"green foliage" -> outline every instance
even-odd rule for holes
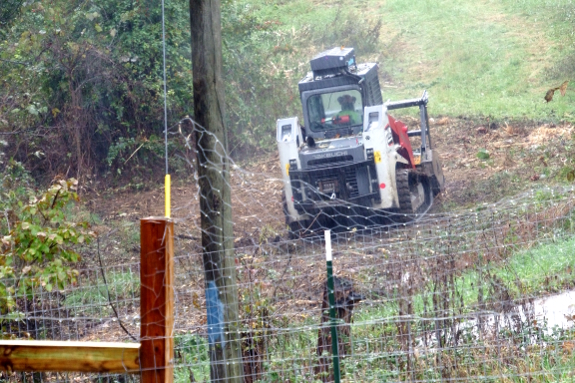
[[[379,46],[380,34],[383,22],[381,18],[373,20],[366,18],[363,11],[355,9],[345,9],[340,5],[333,19],[321,24],[315,24],[311,26],[311,32],[317,42],[328,47],[341,46],[347,46],[355,48],[359,60],[362,55],[367,55],[378,51]],[[357,21],[362,19],[362,23]]]
[[[289,35],[279,32],[279,22],[262,17],[257,6],[248,1],[226,1],[222,6],[222,17],[224,21],[222,25],[224,76],[226,87],[226,124],[229,130],[229,149],[236,155],[252,155],[254,151],[275,150],[273,124],[277,118],[291,114],[296,114],[299,108],[294,101],[298,100],[295,77],[288,77],[288,73],[297,72],[296,64],[290,56],[293,48]]]
[[[4,0],[2,6],[0,9],[0,37],[2,32],[2,29],[12,22],[19,12],[20,8],[24,1],[25,0]]]
[[[175,336],[175,348],[176,364],[182,367],[175,368],[174,375],[174,380],[178,383],[186,383],[192,381],[209,381],[210,372],[209,347],[207,339],[198,335],[190,334],[184,334]]]
[[[6,214],[8,233],[2,237],[0,256],[0,312],[5,313],[15,310],[15,296],[26,296],[35,289],[42,288],[49,292],[55,289],[63,289],[65,285],[76,281],[77,271],[70,266],[80,260],[80,255],[77,251],[79,246],[89,243],[94,235],[89,229],[88,222],[71,222],[67,210],[79,199],[76,193],[77,180],[71,179],[57,182],[38,197],[31,196],[27,205],[21,199],[17,199],[14,209],[10,211],[12,220]],[[14,196],[22,195],[22,191]]]
[[[141,164],[145,164],[149,165],[164,157],[164,139],[152,134],[149,138],[119,137],[117,141],[110,146],[108,152],[106,159],[107,164],[111,169],[115,169],[117,174],[120,175],[124,169],[132,170],[132,173],[138,173]],[[173,143],[169,143],[169,150],[175,146]],[[135,166],[130,166],[132,161],[138,162]]]
[[[490,156],[489,152],[485,149],[481,149],[477,152],[476,157],[482,160],[487,160],[491,157]]]
[[[3,170],[2,177],[0,180],[0,212],[3,216],[0,219],[4,220],[6,224],[0,226],[0,236],[9,235],[11,217],[16,217],[16,213],[20,208],[19,203],[30,198],[33,194],[31,188],[32,180],[28,172],[21,163],[13,160],[9,160],[6,166]]]
[[[81,175],[91,168],[123,175],[128,170],[139,172],[162,163],[163,155],[158,137],[162,136],[163,120],[162,45],[160,3],[150,1],[106,0],[97,3],[58,0],[48,3],[26,3],[17,22],[7,31],[6,39],[0,42],[0,59],[9,60],[11,64],[0,66],[0,130],[21,134],[10,136],[10,155],[20,160],[35,172],[72,170]],[[296,60],[283,64],[283,53],[293,51],[287,45],[292,37],[284,33],[277,34],[278,22],[262,17],[248,1],[225,1],[222,6],[224,73],[226,80],[227,120],[230,148],[237,153],[250,152],[259,148],[273,149],[273,131],[269,125],[277,117],[297,113],[297,76],[290,78],[288,87],[286,74],[298,68]],[[188,3],[182,0],[166,3],[166,25],[168,96],[168,125],[172,125],[192,110],[192,74]],[[37,159],[26,154],[41,150],[41,155]],[[46,125],[56,129],[45,130]]]
[[[8,31],[6,40],[0,42],[0,59],[9,60],[11,64],[0,66],[1,87],[4,100],[0,95],[0,129],[21,134],[10,136],[12,155],[30,165],[33,170],[42,171],[50,164],[51,172],[70,169],[80,175],[91,169],[105,170],[109,148],[123,139],[132,146],[126,148],[126,159],[141,143],[162,132],[163,110],[161,15],[160,3],[147,1],[141,2],[108,0],[95,3],[90,2],[57,0],[49,3],[31,2],[23,7],[21,16]],[[187,2],[181,0],[166,3],[168,79],[170,113],[176,121],[189,110],[191,103],[191,72]],[[154,166],[160,160],[141,149],[132,158],[130,164]],[[31,160],[25,153],[40,149],[48,161]],[[56,129],[45,130],[46,125]]]
[[[573,76],[573,5],[567,0],[540,3],[536,0],[492,2],[477,4],[466,0],[412,3],[404,0],[395,0],[383,3],[359,2],[318,4],[302,0],[272,2],[265,0],[224,0],[222,4],[222,33],[226,105],[225,112],[230,152],[236,156],[249,156],[258,151],[275,151],[274,123],[277,118],[302,114],[297,83],[309,69],[309,59],[325,48],[342,45],[356,47],[359,61],[379,61],[385,99],[411,98],[427,87],[433,99],[430,108],[432,114],[490,116],[497,118],[573,119],[574,113],[569,92],[547,104],[542,99],[546,89]],[[4,37],[0,42],[0,131],[10,132],[8,156],[15,158],[37,173],[98,170],[103,173],[151,177],[148,168],[162,165],[161,142],[153,139],[163,135],[163,99],[160,3],[151,1],[105,0],[97,2],[55,0],[50,2],[25,2],[12,17],[15,22],[3,26]],[[192,74],[188,3],[183,0],[166,2],[168,102],[168,125],[172,126],[192,110]]]
[[[74,307],[77,314],[89,316],[92,315],[112,315],[113,312],[109,305],[109,301],[116,302],[132,299],[135,296],[139,296],[140,288],[139,274],[129,272],[115,272],[107,273],[106,278],[107,285],[102,281],[94,285],[90,285],[83,289],[76,289],[66,296],[65,303],[67,307]]]
[[[0,130],[23,134],[10,136],[10,154],[38,173],[72,170],[80,175],[92,169],[124,176],[129,169],[141,174],[147,168],[160,165],[163,154],[153,137],[161,136],[163,122],[161,24],[159,3],[150,1],[106,0],[97,3],[56,0],[49,3],[35,2],[25,4],[17,21],[6,31],[6,39],[0,42],[0,59],[11,61],[9,65],[0,66],[0,88]],[[341,7],[318,22],[311,22],[297,29],[280,17],[269,13],[270,3],[242,0],[227,0],[222,3],[222,28],[224,71],[229,149],[236,156],[253,155],[254,151],[275,150],[273,123],[277,118],[301,114],[297,83],[309,68],[308,61],[318,49],[308,50],[309,44],[354,45],[361,51],[376,50],[381,22],[356,23],[360,13]],[[192,110],[192,74],[188,3],[182,0],[166,3],[166,20],[169,127]],[[31,157],[27,153],[39,153]]]

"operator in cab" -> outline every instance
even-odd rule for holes
[[[354,125],[362,123],[362,117],[360,113],[356,111],[354,106],[356,98],[348,94],[344,94],[337,99],[340,104],[342,110],[333,117],[333,124],[350,124]]]

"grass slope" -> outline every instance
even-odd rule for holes
[[[563,55],[555,48],[562,36],[553,36],[545,32],[546,25],[518,11],[515,7],[505,6],[505,2],[485,0],[477,1],[425,1],[413,3],[402,0],[386,2],[392,20],[396,20],[394,29],[400,34],[400,40],[412,48],[406,49],[402,58],[393,57],[390,61],[392,77],[401,86],[394,92],[388,92],[396,98],[404,97],[420,88],[428,88],[434,99],[431,105],[432,113],[454,115],[481,115],[499,118],[515,118],[526,117],[532,119],[563,117],[573,111],[571,91],[565,98],[556,97],[552,104],[546,105],[543,99],[546,89],[559,84],[567,78],[558,73],[555,79],[549,75],[551,64]],[[525,8],[530,9],[536,4],[528,4]],[[393,71],[396,66],[401,72]]]
[[[296,1],[270,2],[266,0],[251,0],[251,4],[261,17],[279,21],[285,29],[300,34],[297,43],[302,63],[309,59],[310,52],[316,53],[324,48],[339,44],[356,46],[359,61],[376,60],[380,63],[381,77],[384,81],[384,98],[398,99],[417,96],[424,89],[428,89],[432,99],[430,105],[431,115],[472,116],[487,116],[498,119],[570,120],[575,118],[575,95],[571,88],[563,98],[557,92],[554,100],[547,105],[543,99],[547,89],[559,85],[574,73],[575,65],[571,64],[574,53],[571,18],[575,7],[569,0],[546,1],[444,0],[425,1],[391,0],[351,1],[343,3],[332,1]],[[362,27],[373,26],[378,22],[382,23],[378,44],[365,46],[363,39],[357,39]]]

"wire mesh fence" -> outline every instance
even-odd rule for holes
[[[257,169],[242,167],[229,160],[234,233],[228,233],[234,248],[229,282],[238,293],[237,316],[235,323],[222,323],[209,316],[228,310],[205,279],[204,266],[207,255],[201,245],[200,202],[203,198],[197,185],[187,185],[186,204],[181,199],[174,204],[175,239],[174,310],[174,379],[178,382],[228,381],[211,371],[210,356],[225,337],[217,338],[225,329],[233,328],[240,345],[239,354],[223,362],[239,365],[244,382],[330,382],[334,379],[323,229],[332,228],[333,262],[341,379],[345,382],[431,381],[572,381],[575,369],[574,288],[575,258],[575,196],[572,188],[542,189],[471,209],[417,216],[372,213],[355,206],[337,212],[342,220],[326,215],[310,221],[309,230],[300,238],[290,240],[281,205],[283,183],[276,174],[280,170],[274,160]],[[1,315],[3,338],[96,341],[140,341],[140,288],[140,265],[136,250],[124,246],[125,239],[116,232],[102,232],[99,241],[86,250],[74,283],[51,291],[40,285],[26,294],[15,293],[16,308]],[[3,372],[2,378],[9,381],[138,381],[138,374],[20,373]],[[198,166],[192,151],[178,154],[187,160],[193,171]],[[15,292],[24,277],[1,280]]]
[[[573,275],[573,209],[575,202],[571,196],[555,196],[549,191],[471,212],[430,216],[412,225],[366,229],[337,234],[333,241],[334,267],[340,287],[338,302],[343,381],[413,381],[531,379],[545,381],[570,379],[573,363],[572,295]],[[240,321],[244,372],[248,381],[332,381],[330,340],[325,331],[329,324],[325,317],[325,262],[322,239],[317,237],[305,240],[273,242],[273,237],[259,244],[236,249],[237,284],[240,297]],[[206,314],[199,254],[178,256],[178,263],[196,262],[196,267],[183,266],[198,273],[178,275],[187,289],[178,293],[178,305],[189,319],[194,318],[187,312],[198,312],[193,324],[177,322],[175,328],[201,344],[179,350],[183,362],[200,381],[208,375]],[[203,356],[203,363],[191,362]],[[198,280],[194,288],[189,281]]]

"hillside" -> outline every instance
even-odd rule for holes
[[[310,58],[322,49],[340,44],[354,46],[359,60],[379,62],[384,99],[413,98],[426,88],[430,95],[429,111],[432,118],[432,136],[442,157],[446,179],[446,190],[435,203],[434,211],[446,211],[488,202],[492,203],[512,194],[547,185],[570,184],[575,167],[575,148],[572,121],[575,114],[574,91],[571,83],[564,97],[557,91],[549,104],[542,98],[548,89],[570,79],[574,68],[568,65],[575,52],[572,44],[569,2],[544,3],[482,0],[478,2],[468,0],[424,2],[390,1],[358,1],[349,3],[293,1],[274,3],[252,0],[236,2],[223,14],[248,12],[254,25],[268,25],[272,29],[255,32],[242,46],[261,53],[262,57],[253,60],[266,63],[258,69],[262,76],[271,76],[275,81],[264,92],[275,92],[280,101],[290,95],[290,101],[283,107],[270,110],[269,123],[256,127],[252,134],[263,134],[259,140],[266,153],[253,156],[241,155],[238,164],[255,175],[233,191],[241,195],[253,193],[249,214],[238,203],[236,215],[267,214],[277,229],[284,224],[280,207],[281,186],[259,183],[258,179],[278,179],[279,173],[272,120],[292,114],[301,115],[299,101],[295,95],[299,78],[308,70]],[[135,217],[161,213],[161,191],[151,187],[149,191],[136,193],[140,202],[135,203],[131,193],[104,192],[106,200],[117,199],[114,203],[91,202],[91,206],[105,217],[130,211]],[[192,175],[186,169],[173,176],[178,187],[174,192],[175,206],[182,205],[195,189]],[[247,108],[255,108],[264,95],[256,93],[266,81],[249,77],[254,83],[255,97],[245,100]],[[403,119],[413,127],[418,123],[414,116],[404,115]],[[282,78],[288,89],[277,88],[278,78]]]
[[[384,98],[398,99],[412,97],[427,88],[432,98],[431,113],[437,115],[476,117],[489,117],[497,119],[525,119],[543,121],[573,120],[575,115],[572,90],[563,98],[556,98],[548,105],[543,98],[547,90],[571,79],[574,72],[573,24],[570,18],[574,11],[570,1],[493,1],[487,0],[427,1],[413,2],[402,0],[381,1],[323,2],[292,1],[275,4],[257,0],[253,2],[255,10],[265,18],[278,21],[283,29],[292,33],[290,45],[300,59],[325,47],[343,45],[356,47],[358,56],[365,60],[373,60],[380,63],[381,76],[384,80]]]
[[[410,2],[406,0],[306,1],[235,0],[222,3],[222,32],[229,153],[236,160],[245,161],[256,155],[269,156],[276,152],[273,123],[277,118],[302,114],[296,85],[309,69],[309,59],[324,49],[336,46],[354,46],[359,61],[378,61],[384,99],[416,98],[426,88],[430,96],[429,112],[434,118],[471,119],[479,125],[521,125],[558,124],[574,122],[573,84],[569,84],[563,97],[558,90],[550,103],[544,100],[547,91],[571,79],[575,71],[573,6],[569,0],[551,1],[474,0]],[[59,0],[45,6],[26,2],[0,30],[0,74],[3,78],[0,102],[0,128],[5,156],[22,162],[44,184],[58,174],[105,179],[108,186],[138,185],[145,188],[158,181],[163,167],[161,69],[161,37],[157,25],[160,9],[150,3],[150,12],[129,2],[108,0],[97,5]],[[181,118],[191,114],[191,67],[187,4],[184,0],[173,0],[167,10],[168,124],[174,130]],[[176,135],[171,135],[170,150],[171,167],[185,172],[186,164],[174,154],[184,148]]]

